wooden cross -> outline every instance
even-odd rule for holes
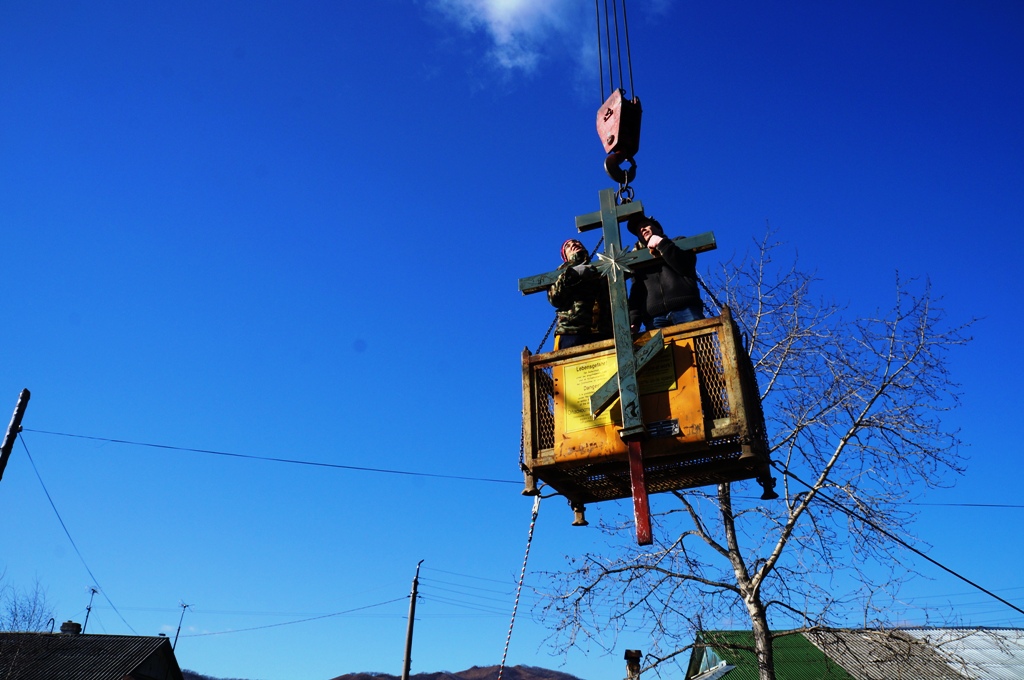
[[[590,397],[591,414],[595,418],[618,398],[621,404],[623,423],[619,435],[627,445],[638,542],[642,546],[651,543],[650,516],[643,471],[641,442],[646,433],[641,410],[637,378],[637,372],[665,346],[660,330],[637,352],[634,348],[630,326],[626,278],[632,271],[629,267],[652,259],[653,255],[646,249],[630,252],[622,249],[619,224],[633,215],[643,215],[643,207],[640,201],[616,205],[614,189],[604,189],[599,194],[601,210],[576,217],[577,231],[583,232],[601,228],[604,240],[604,252],[598,254],[597,267],[608,280],[617,365],[617,372]],[[560,275],[560,269],[519,280],[519,289],[524,295],[548,289]],[[701,251],[716,248],[714,233],[708,232],[694,237],[673,239],[680,248]]]

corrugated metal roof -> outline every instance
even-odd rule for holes
[[[801,635],[787,635],[774,638],[772,646],[774,655],[777,680],[854,680],[844,669],[830,660],[816,647]],[[708,631],[701,634],[701,638],[720,658],[737,667],[725,675],[723,680],[758,680],[758,665],[755,653],[738,647],[754,648],[753,632],[745,631]]]
[[[0,633],[0,678],[7,680],[38,680],[42,678],[59,678],[63,680],[122,680],[154,654],[168,657],[169,664],[173,666],[172,677],[182,678],[167,637],[50,634],[46,633]]]
[[[961,674],[949,666],[944,658],[931,646],[901,630],[837,630],[833,629],[810,632],[803,634],[828,656],[841,665],[857,680],[967,680],[967,676]]]
[[[927,642],[939,651],[953,668],[976,680],[1019,680],[1024,677],[1024,629],[941,628],[937,629],[908,629],[904,631],[908,635]]]
[[[781,680],[808,680],[824,678],[848,678],[855,680],[1024,680],[1024,629],[929,628],[878,630],[829,629],[775,638],[773,643],[777,678]],[[698,643],[706,643],[720,659],[735,667],[720,677],[724,680],[757,680],[757,660],[753,651],[753,635],[748,631],[707,631],[698,636]],[[694,650],[688,677],[692,677],[698,667],[702,651],[699,647]]]

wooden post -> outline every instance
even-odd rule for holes
[[[31,395],[27,388],[21,391],[11,420],[0,448],[0,479],[2,479],[4,471],[13,448],[14,442],[18,434],[21,430],[21,423]]]
[[[416,570],[412,584],[409,609],[405,650],[403,669],[401,680],[409,680],[411,663],[411,656],[416,602],[418,590],[418,574],[423,560],[420,560],[417,564]]]
[[[649,545],[653,542],[651,524],[649,501],[645,479],[642,455],[642,445],[639,439],[627,441],[627,446],[631,485],[634,508],[634,513],[637,541],[638,546]]]

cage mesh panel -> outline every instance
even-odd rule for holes
[[[536,434],[538,450],[554,448],[554,432],[555,428],[554,415],[554,386],[551,367],[535,369],[535,401],[534,405],[537,427]]]
[[[732,481],[753,477],[751,472],[734,466],[727,473],[724,469],[740,457],[737,440],[728,442],[722,440],[716,450],[707,451],[685,458],[672,456],[646,460],[644,465],[646,486],[649,494],[717,484],[726,476]],[[560,469],[557,474],[563,481],[580,490],[586,502],[595,502],[631,496],[631,487],[628,466],[622,464],[616,465],[605,463]]]
[[[730,417],[730,411],[725,378],[725,371],[722,359],[718,333],[711,333],[700,335],[693,338],[697,367],[705,418],[713,420]]]

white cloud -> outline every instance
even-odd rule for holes
[[[587,29],[587,24],[579,25],[585,18],[579,0],[432,0],[433,6],[468,30],[486,32],[492,44],[489,54],[501,67],[511,70],[531,71],[543,55],[554,49],[562,49],[567,39]]]

